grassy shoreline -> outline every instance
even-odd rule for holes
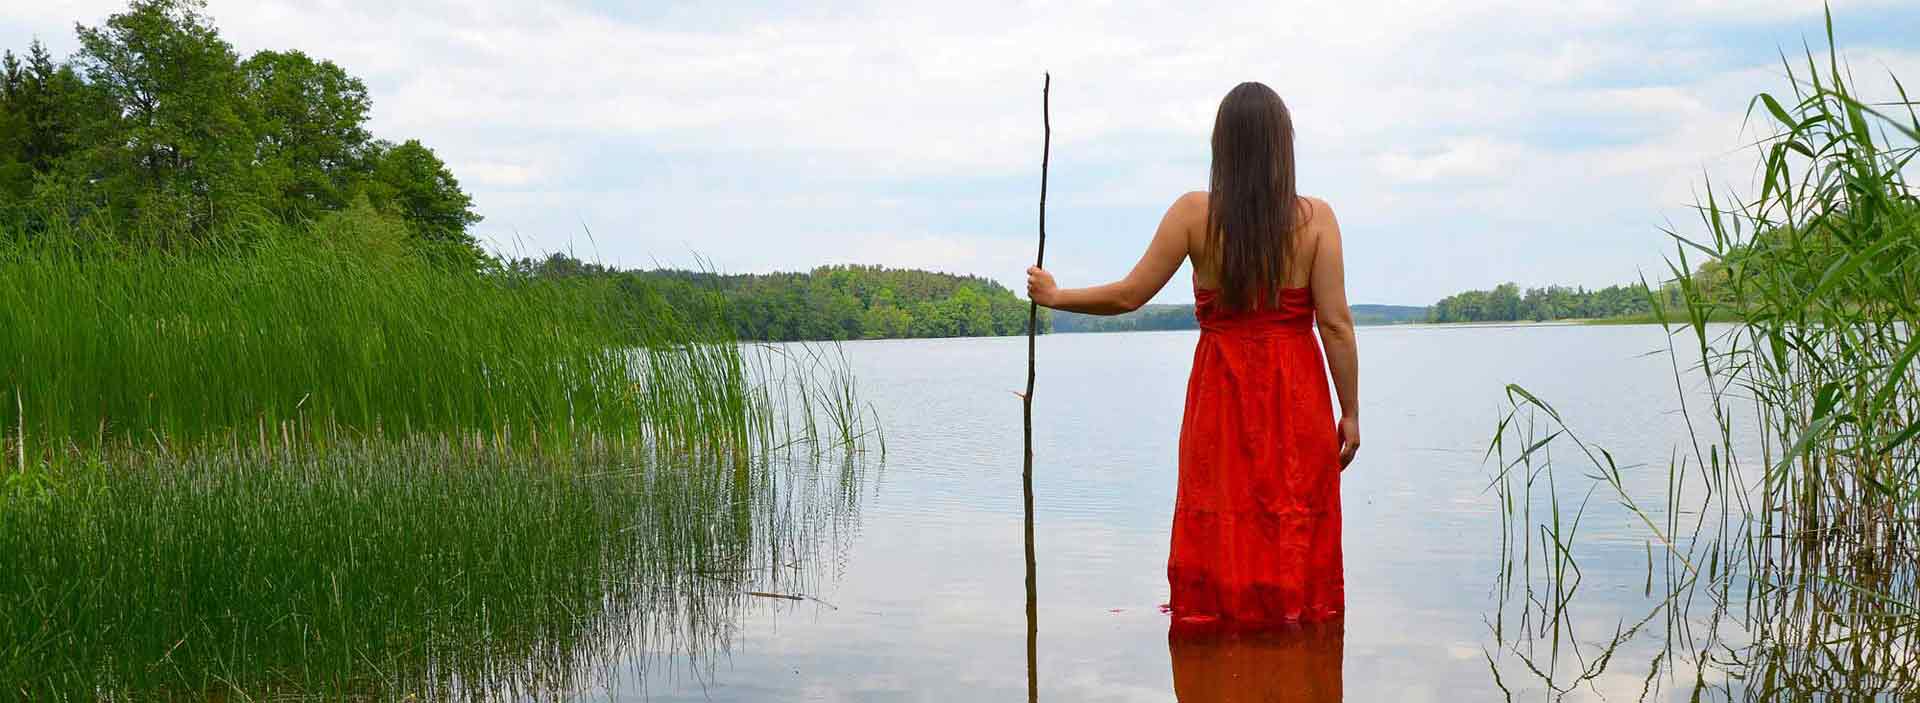
[[[840,519],[848,500],[795,495],[785,472],[824,469],[856,481],[873,431],[842,357],[818,348],[774,349],[737,344],[726,330],[697,327],[637,304],[604,281],[531,279],[500,270],[451,268],[403,249],[343,247],[290,227],[195,252],[98,249],[79,241],[0,237],[0,406],[0,693],[37,700],[263,698],[483,698],[516,691],[563,690],[649,636],[701,648],[722,644],[742,592],[790,586],[808,561],[817,520]]]

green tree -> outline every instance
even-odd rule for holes
[[[114,199],[135,203],[140,229],[164,236],[182,224],[190,232],[204,232],[227,211],[243,207],[246,126],[238,110],[242,86],[235,53],[203,14],[204,0],[133,0],[127,11],[110,16],[102,27],[76,27],[81,48],[76,60],[93,88],[100,91],[114,110],[116,133],[94,145],[92,169]]]
[[[905,337],[909,334],[913,320],[908,312],[890,303],[881,303],[869,308],[864,315],[862,327],[864,338],[872,339]]]
[[[19,91],[17,59],[9,52],[0,58],[4,63],[4,73],[0,73],[0,205],[10,205],[24,201],[30,195],[33,182],[34,170],[26,155],[28,129],[26,120],[16,105],[14,97]]]
[[[1539,288],[1528,288],[1522,298],[1520,306],[1524,317],[1537,321],[1544,321],[1556,318],[1548,290]]]
[[[25,160],[37,171],[50,170],[56,162],[72,153],[82,136],[79,132],[88,106],[83,103],[85,85],[70,65],[56,64],[44,44],[36,39],[29,45],[28,56],[17,93],[20,113],[26,124],[24,151]]]
[[[254,178],[268,195],[274,209],[288,219],[308,220],[322,211],[339,209],[349,204],[351,189],[367,170],[371,136],[364,127],[371,104],[364,84],[331,61],[315,61],[299,51],[256,53],[240,65],[247,111],[251,126]]]
[[[1486,319],[1504,321],[1518,320],[1522,318],[1521,297],[1518,285],[1510,282],[1499,285],[1488,295],[1486,313]]]
[[[990,301],[971,286],[963,286],[947,301],[952,307],[952,314],[958,321],[957,336],[989,336],[995,334],[994,323]]]
[[[472,210],[472,198],[463,191],[454,175],[433,151],[416,140],[409,140],[399,145],[376,143],[372,157],[374,164],[367,190],[370,200],[376,207],[397,212],[413,227],[417,236],[429,242],[474,247],[474,241],[466,230],[482,218]]]
[[[262,51],[241,62],[204,12],[205,0],[132,0],[125,10],[92,27],[75,25],[79,49],[70,62],[57,62],[37,39],[22,54],[0,52],[0,215],[25,232],[37,231],[56,220],[93,222],[136,245],[167,247],[182,237],[200,238],[215,232],[245,233],[250,228],[221,226],[270,215],[323,232],[341,228],[316,226],[330,214],[367,207],[405,223],[413,249],[475,266],[485,260],[468,231],[479,218],[449,168],[417,140],[397,145],[373,141],[365,128],[371,102],[365,85],[339,65],[294,51]]]
[[[9,196],[5,202],[18,205],[25,202],[32,193],[37,175],[52,171],[85,141],[81,130],[90,115],[98,116],[111,111],[105,105],[89,104],[87,87],[71,66],[54,62],[45,45],[36,39],[29,45],[24,63],[9,50],[0,56],[0,195]]]

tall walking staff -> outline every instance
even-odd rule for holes
[[[1038,701],[1037,672],[1037,604],[1033,493],[1033,442],[1032,397],[1035,379],[1035,358],[1037,323],[1037,303],[1030,301],[1029,322],[1029,362],[1026,391],[1022,397],[1024,406],[1024,462],[1023,473],[1024,507],[1028,691],[1030,701]],[[1042,174],[1039,204],[1039,241],[1035,267],[1043,267],[1046,236],[1045,219],[1048,162],[1050,154],[1050,120],[1049,109],[1050,73],[1045,73],[1043,81],[1043,149]]]

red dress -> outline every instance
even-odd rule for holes
[[[1194,355],[1180,442],[1180,465],[1168,573],[1171,595],[1168,609],[1180,623],[1242,629],[1335,619],[1344,612],[1339,483],[1338,440],[1323,357],[1313,330],[1314,312],[1309,288],[1284,288],[1278,307],[1232,313],[1217,303],[1215,291],[1196,288],[1196,314],[1202,331]]]

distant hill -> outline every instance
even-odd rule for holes
[[[1052,311],[1053,331],[1059,333],[1140,331],[1198,329],[1191,304],[1150,304],[1132,312],[1113,316],[1086,315],[1060,311]],[[1359,304],[1350,306],[1358,326],[1402,324],[1427,321],[1428,308],[1420,306]]]

